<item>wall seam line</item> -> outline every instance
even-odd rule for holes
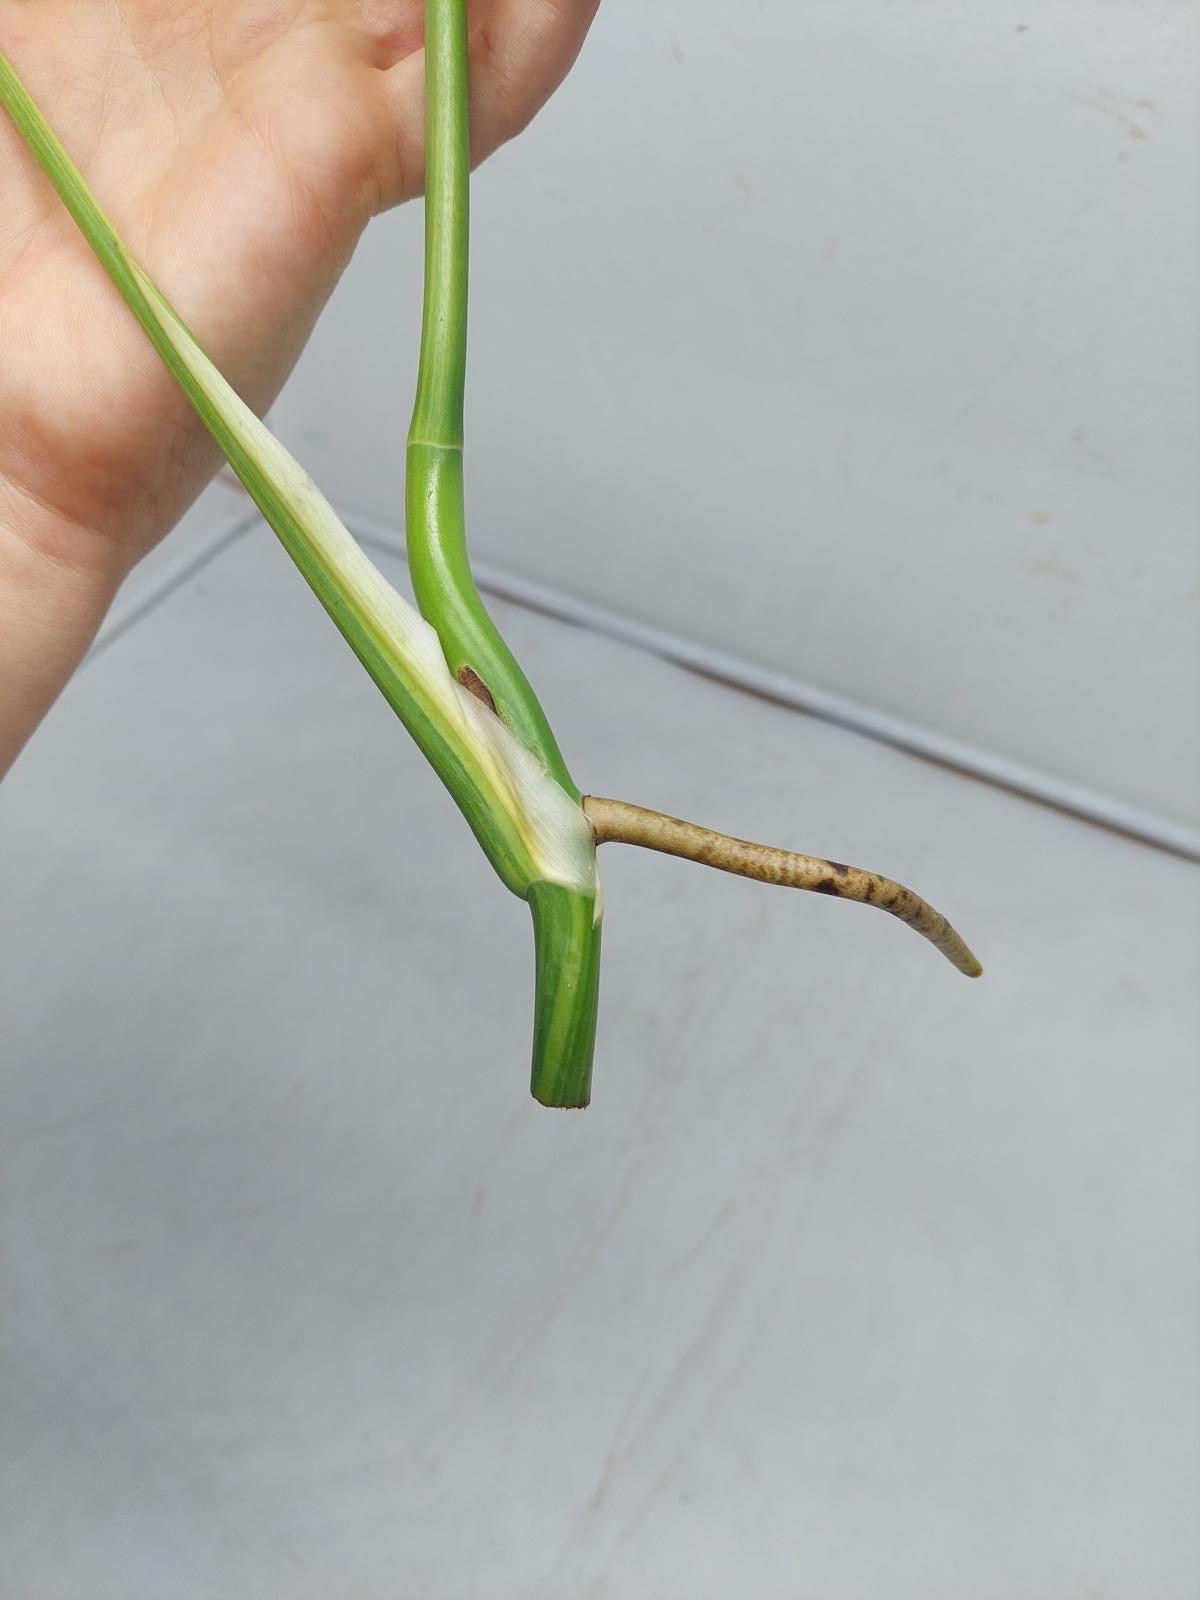
[[[472,559],[472,567],[480,588],[495,596],[641,650],[726,685],[816,717],[892,747],[1185,858],[1200,861],[1200,829],[1025,764],[905,718],[636,619],[489,562]],[[406,560],[403,535],[370,515],[339,510],[347,526],[366,545]]]

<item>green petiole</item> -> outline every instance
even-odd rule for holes
[[[463,475],[463,418],[466,356],[469,218],[469,93],[466,0],[425,0],[426,155],[424,303],[417,389],[407,447],[406,536],[410,570],[418,606],[437,631],[450,671],[485,690],[502,720],[576,804],[581,800],[537,697],[485,608],[471,574],[466,544]],[[588,1102],[598,994],[602,905],[597,895],[546,885],[530,898],[537,955],[532,1093],[546,1104],[576,1106]]]
[[[469,135],[466,0],[427,0],[425,36],[426,106],[425,274],[422,331],[417,388],[407,447],[406,526],[409,563],[418,606],[436,628],[452,672],[469,668],[487,687],[505,723],[545,764],[572,798],[580,799],[539,702],[487,611],[473,581],[466,549],[463,484],[463,421],[466,353],[469,231]]]

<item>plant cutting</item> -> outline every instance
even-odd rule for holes
[[[303,470],[221,375],[170,303],[133,257],[5,55],[0,52],[0,100],[97,258],[296,566],[449,791],[504,885],[531,906],[535,951],[532,1093],[545,1105],[579,1107],[589,1103],[596,1027],[603,906],[595,852],[601,842],[633,843],[765,882],[813,890],[885,909],[927,937],[961,971],[974,977],[980,966],[948,922],[909,889],[863,869],[735,839],[628,803],[585,795],[572,778],[538,699],[488,613],[472,577],[466,545],[463,482],[469,187],[469,101],[466,0],[426,0],[426,103],[425,284],[418,380],[407,449],[406,535],[416,610],[376,569]]]

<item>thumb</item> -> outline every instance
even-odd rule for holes
[[[599,0],[494,0],[472,28],[469,39],[471,157],[476,165],[524,129],[559,85],[576,59],[599,5]],[[397,63],[385,73],[398,151],[393,191],[381,196],[385,209],[421,193],[424,179],[424,51],[419,49]]]

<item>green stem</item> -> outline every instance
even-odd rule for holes
[[[437,631],[449,669],[462,680],[466,668],[487,688],[499,717],[576,803],[582,802],[538,699],[488,613],[471,574],[466,542],[463,469],[463,428],[468,292],[469,183],[469,90],[466,0],[425,0],[426,145],[424,306],[417,390],[407,448],[406,535],[410,570],[418,606]],[[527,894],[534,922],[536,967],[532,1092],[545,1105],[584,1106],[589,1100],[598,991],[601,928],[595,897],[550,884],[534,884]]]
[[[425,69],[426,75],[425,270],[422,332],[417,387],[410,438],[444,448],[462,448],[468,295],[469,193],[469,93],[466,6],[458,0],[427,0],[425,24]]]
[[[471,574],[466,543],[463,476],[463,426],[468,288],[469,176],[469,98],[466,0],[425,0],[426,129],[425,271],[423,319],[417,390],[407,448],[406,533],[412,583],[420,610],[436,628],[450,669],[456,676],[467,666],[484,682],[504,723],[540,759],[573,800],[581,799],[537,697],[488,613]]]
[[[186,387],[182,364],[142,286],[113,225],[89,191],[81,175],[37,107],[6,56],[0,50],[0,100],[89,245],[172,374]]]
[[[534,883],[527,894],[534,922],[536,971],[532,1093],[544,1106],[579,1109],[589,1104],[598,1003],[601,931],[591,898],[553,883]]]

